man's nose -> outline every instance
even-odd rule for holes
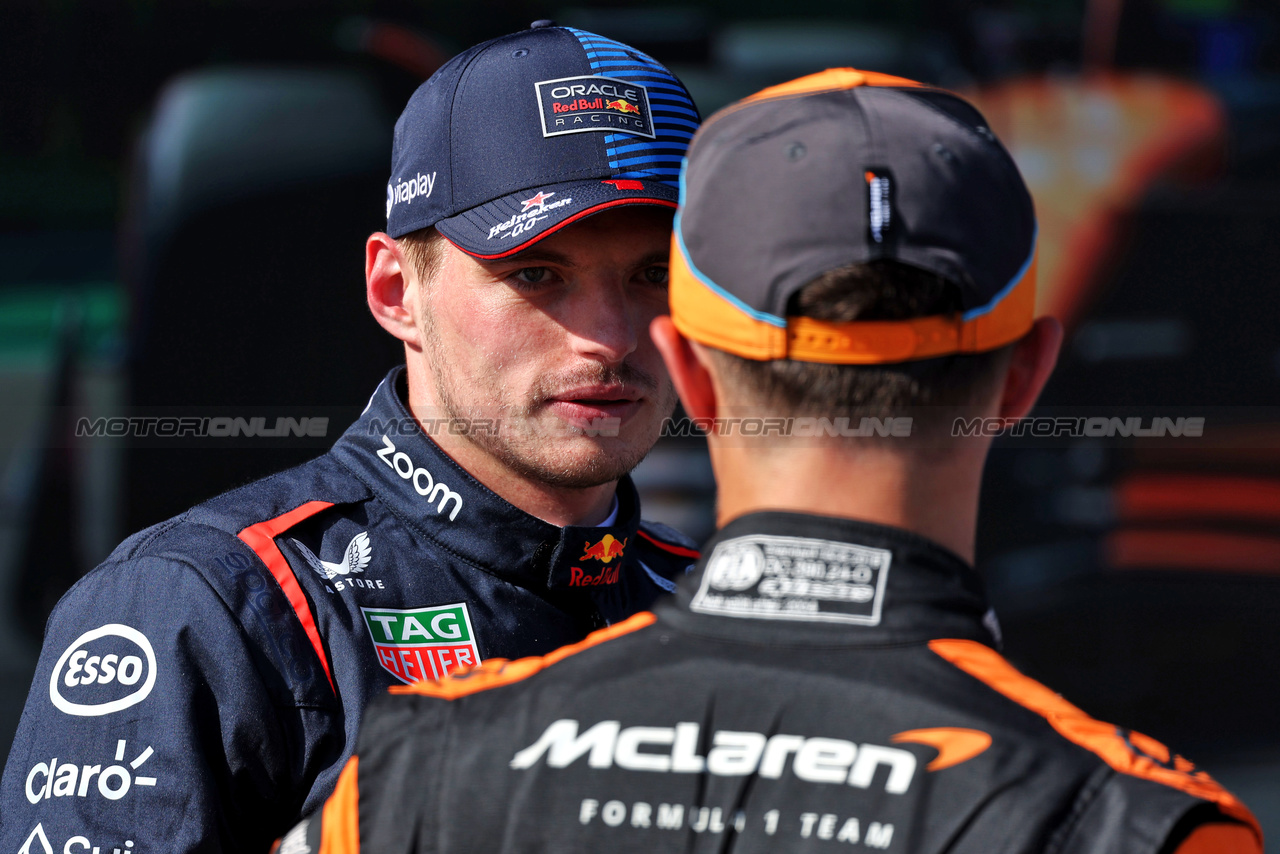
[[[637,348],[641,331],[635,315],[635,307],[624,283],[608,280],[597,280],[587,284],[579,290],[568,329],[575,339],[575,349],[581,354],[607,364],[619,364]]]

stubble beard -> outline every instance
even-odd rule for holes
[[[643,389],[650,400],[656,396],[659,422],[673,412],[677,398],[671,384],[625,362],[615,368],[596,364],[555,377],[540,377],[525,402],[509,403],[509,386],[494,377],[503,376],[501,363],[484,385],[482,397],[494,403],[487,405],[468,405],[461,402],[451,378],[458,376],[448,363],[429,313],[423,324],[424,351],[430,366],[436,399],[451,423],[460,418],[464,424],[479,419],[494,419],[498,427],[492,431],[466,430],[461,437],[523,479],[558,488],[585,489],[616,481],[638,465],[659,438],[657,424],[648,438],[629,443],[620,438],[588,437],[585,432],[553,416],[537,419],[537,414],[556,390],[582,385],[625,384]],[[557,453],[559,445],[569,442],[594,444],[593,452],[585,453]]]

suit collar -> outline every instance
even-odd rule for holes
[[[690,630],[764,642],[815,642],[827,645],[869,645],[920,642],[939,637],[973,638],[989,644],[998,643],[998,631],[977,572],[957,555],[924,537],[904,530],[857,520],[782,512],[761,512],[738,518],[719,531],[703,550],[703,557],[695,571],[682,581],[675,605],[662,613]]]

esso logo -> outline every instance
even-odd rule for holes
[[[50,699],[55,706],[65,713],[78,716],[100,716],[110,714],[142,702],[153,689],[157,676],[155,655],[149,640],[138,630],[122,624],[108,624],[80,635],[62,654],[53,669],[49,685]]]

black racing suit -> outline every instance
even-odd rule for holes
[[[619,482],[616,525],[597,528],[556,528],[516,509],[477,482],[422,433],[401,402],[399,369],[379,386],[364,413],[326,455],[221,496],[128,539],[65,596],[50,618],[33,685],[5,769],[0,804],[0,850],[89,854],[266,850],[271,841],[328,795],[353,745],[366,703],[389,687],[488,659],[547,653],[647,607],[694,562],[690,543],[670,529],[641,522],[637,495],[628,477]]]
[[[557,852],[730,852],[876,850],[886,852],[1156,854],[1186,843],[1185,851],[1260,852],[1260,830],[1247,808],[1205,774],[1149,737],[1096,721],[1008,665],[996,650],[995,627],[975,572],[955,555],[912,533],[855,521],[780,513],[759,513],[731,522],[710,544],[699,572],[682,582],[677,598],[545,658],[486,665],[446,680],[397,689],[372,705],[356,752],[324,810],[285,836],[281,852]]]

